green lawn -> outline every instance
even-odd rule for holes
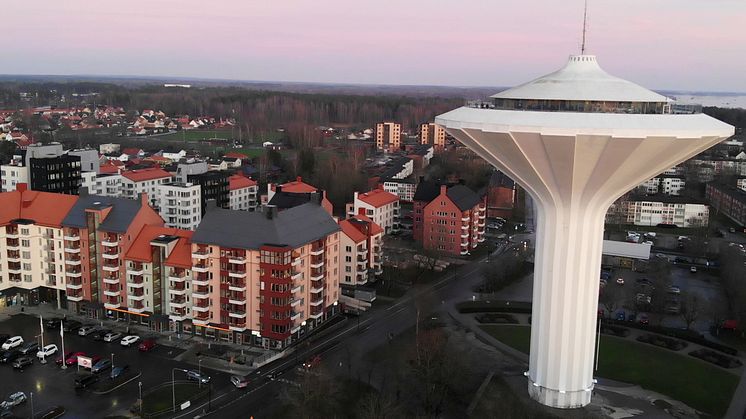
[[[602,336],[600,345],[599,376],[624,382],[637,384],[647,389],[667,395],[692,407],[720,418],[726,411],[739,380],[738,376],[702,362],[687,355],[682,355],[666,350],[614,337]],[[520,326],[485,325],[480,327],[498,340],[525,353],[529,353],[530,327]]]
[[[206,130],[195,129],[191,130],[184,130],[161,136],[158,138],[167,139],[182,139],[186,141],[198,141],[206,139],[214,138],[233,139],[233,134],[231,130]],[[238,135],[236,130],[236,136]]]
[[[159,388],[151,393],[143,394],[143,414],[150,414],[160,412],[173,407],[173,391],[175,391],[176,403],[177,406],[188,400],[192,400],[203,397],[207,394],[208,390],[205,386],[200,387],[195,383],[180,383],[176,382],[175,390],[170,384]]]

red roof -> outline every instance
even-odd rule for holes
[[[143,169],[126,171],[122,173],[122,176],[134,182],[138,182],[156,179],[166,178],[166,177],[170,178],[172,174],[158,167],[154,167],[150,168]]]
[[[351,221],[347,220],[341,220],[339,224],[344,234],[350,238],[354,243],[358,243],[362,242],[366,240],[366,235],[359,231],[356,227]]]
[[[364,241],[369,237],[383,233],[383,229],[368,217],[364,215],[357,215],[346,220],[340,221],[339,224],[345,234],[356,243]],[[366,234],[366,226],[369,230]]]
[[[52,227],[61,227],[61,222],[76,203],[78,196],[44,192],[26,190],[26,184],[17,184],[17,191],[0,193],[0,225],[8,225],[12,220],[23,219],[33,220],[35,224]]]
[[[246,154],[235,152],[229,152],[224,155],[224,157],[229,158],[242,159],[248,159],[248,157]]]
[[[143,150],[136,148],[125,148],[122,152],[123,154],[130,155],[139,155],[139,153]]]
[[[235,174],[229,177],[229,190],[235,190],[255,186],[258,184],[253,180],[239,174]]]
[[[375,189],[363,194],[359,194],[358,197],[360,200],[372,206],[377,208],[398,201],[399,197],[382,189]]]
[[[162,236],[174,236],[179,237],[179,240],[166,261],[166,264],[181,267],[191,267],[191,237],[193,232],[186,230],[150,225],[145,225],[131,245],[124,259],[142,262],[152,262],[152,255],[151,242],[155,239]],[[185,250],[180,247],[187,247],[188,256],[185,261],[183,254]]]
[[[281,186],[282,191],[286,192],[295,193],[309,193],[316,192],[317,188],[308,184],[303,182],[300,176],[296,178],[296,181],[289,182],[282,185]]]

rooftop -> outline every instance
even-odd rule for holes
[[[298,176],[295,181],[288,182],[281,185],[281,189],[286,192],[301,193],[307,193],[316,192],[317,188],[302,181],[302,177]]]
[[[87,228],[86,217],[86,210],[100,210],[110,208],[105,218],[100,223],[99,230],[117,233],[122,233],[126,232],[128,228],[144,204],[139,200],[123,198],[117,198],[105,196],[90,195],[81,193],[75,204],[62,221],[62,225],[66,227],[83,228]]]
[[[36,191],[27,190],[18,184],[18,190],[10,192],[0,193],[0,225],[6,225],[20,219],[33,221],[35,224],[52,227],[59,227],[68,213],[74,206],[78,198],[77,196]]]
[[[377,208],[398,201],[399,197],[382,189],[375,189],[365,193],[357,195],[357,198],[366,203],[372,206]]]
[[[122,172],[122,176],[134,182],[138,182],[157,179],[168,178],[172,176],[169,172],[157,167],[147,168],[143,169],[133,170]]]
[[[229,190],[235,190],[255,186],[258,184],[255,181],[242,175],[238,174],[235,174],[229,177]]]
[[[259,212],[233,211],[220,208],[210,208],[195,232],[193,238],[194,243],[217,245],[224,247],[243,249],[258,249],[265,245],[288,246],[294,248],[310,243],[340,230],[339,226],[323,207],[315,203],[308,203],[279,212],[273,208],[264,208],[271,213]]]

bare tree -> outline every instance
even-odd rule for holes
[[[620,301],[621,291],[618,287],[610,284],[603,288],[599,298],[600,301],[607,313],[607,317],[611,317],[613,312],[617,309]]]
[[[692,324],[696,321],[700,314],[701,309],[700,304],[700,300],[696,294],[688,294],[681,300],[680,314],[683,320],[685,321],[687,330],[690,330]]]

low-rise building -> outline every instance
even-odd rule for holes
[[[417,186],[417,182],[414,177],[410,177],[402,179],[386,178],[380,179],[384,190],[395,195],[397,195],[402,202],[412,202]]]
[[[333,215],[333,207],[330,201],[327,199],[325,191],[303,182],[302,177],[298,176],[295,181],[288,182],[281,185],[267,184],[266,204],[282,209],[290,208],[308,202],[312,199],[312,194],[321,194],[321,206],[331,215]]]
[[[686,182],[682,176],[670,175],[662,175],[648,180],[640,185],[640,188],[643,189],[646,194],[653,195],[660,193],[667,195],[680,196],[685,188]]]
[[[706,187],[706,198],[712,207],[719,213],[724,215],[743,227],[746,227],[746,191],[729,185],[714,183],[709,183]]]
[[[342,230],[340,243],[341,249],[341,281],[342,285],[355,286],[364,285],[382,273],[382,243],[383,229],[375,223],[367,216],[360,214],[338,222]]]
[[[656,226],[660,224],[669,225],[675,225],[679,227],[707,227],[709,220],[709,209],[707,205],[691,198],[659,195],[654,197],[631,197],[621,202],[622,213],[626,215],[626,223],[643,226]]]
[[[161,216],[165,221],[165,225],[169,227],[187,230],[195,230],[200,223],[202,218],[202,197],[200,185],[191,184],[191,183],[173,182],[157,185],[156,208]]]
[[[516,195],[515,182],[503,173],[499,171],[495,171],[492,175],[487,190],[487,217],[493,218],[498,217],[506,219],[511,218],[515,204]]]
[[[172,181],[172,175],[168,172],[160,168],[150,168],[126,171],[121,174],[122,194],[120,196],[131,199],[135,199],[144,193],[152,200],[148,203],[153,207],[157,207],[158,186],[168,183]]]
[[[29,181],[29,173],[28,169],[25,165],[25,162],[23,156],[17,154],[8,164],[0,165],[0,173],[2,192],[6,192],[15,191],[17,185],[22,183],[28,185]]]

